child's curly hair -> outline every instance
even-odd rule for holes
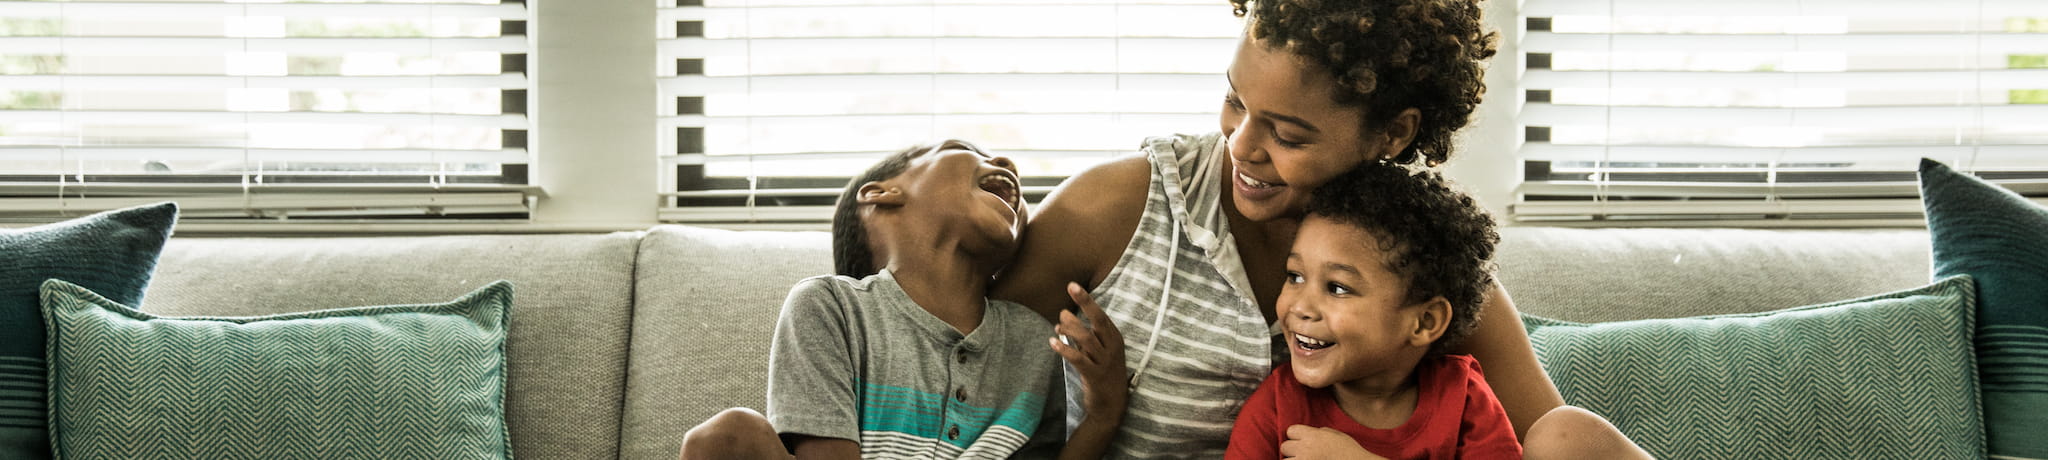
[[[1453,151],[1453,134],[1466,125],[1485,91],[1485,62],[1495,54],[1498,33],[1486,29],[1479,0],[1230,0],[1236,15],[1250,18],[1248,33],[1321,67],[1336,79],[1339,105],[1364,107],[1367,128],[1383,126],[1406,108],[1418,108],[1421,118],[1413,141],[1391,161],[1406,165],[1420,159],[1432,167],[1447,161]]]
[[[1492,256],[1499,239],[1493,218],[1469,196],[1452,188],[1440,174],[1427,170],[1415,171],[1403,166],[1368,162],[1317,188],[1306,210],[1309,216],[1364,230],[1377,240],[1378,248],[1387,254],[1386,266],[1408,284],[1404,302],[1411,305],[1440,295],[1451,305],[1452,315],[1444,334],[1429,347],[1428,356],[1441,355],[1475,330],[1487,290],[1493,280]]]

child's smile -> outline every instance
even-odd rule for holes
[[[977,183],[977,188],[995,197],[1003,203],[1005,209],[1009,210],[1015,218],[1021,211],[1022,204],[1021,193],[1016,173],[1001,168],[983,172]]]

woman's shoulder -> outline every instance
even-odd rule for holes
[[[1047,206],[1061,205],[1087,207],[1095,216],[1120,217],[1129,220],[1130,228],[1135,231],[1137,219],[1143,211],[1151,187],[1155,166],[1173,165],[1177,171],[1191,165],[1208,160],[1220,139],[1220,133],[1203,134],[1179,134],[1149,137],[1141,143],[1139,153],[1116,158],[1089,168],[1073,176],[1063,183],[1055,197],[1048,197]],[[1055,204],[1055,198],[1080,197]]]
[[[1099,164],[1069,178],[1034,213],[1026,239],[1042,239],[1048,237],[1057,240],[1063,251],[1090,256],[1104,255],[1115,257],[1137,229],[1145,207],[1152,176],[1150,163],[1144,155],[1130,155]]]

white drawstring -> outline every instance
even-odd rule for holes
[[[1169,215],[1168,219],[1172,221],[1171,242],[1169,246],[1169,256],[1165,268],[1165,276],[1162,291],[1150,337],[1139,362],[1128,385],[1133,389],[1137,387],[1139,379],[1147,367],[1150,359],[1154,353],[1159,339],[1163,334],[1162,326],[1168,307],[1177,262],[1178,244],[1180,237],[1181,223]]]

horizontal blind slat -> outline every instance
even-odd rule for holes
[[[1984,17],[2041,16],[2039,1],[2033,0],[1987,0],[1963,3],[1920,0],[1720,0],[1709,2],[1689,0],[1630,0],[1614,2],[1603,0],[1525,0],[1518,13],[1526,17],[1549,17],[1571,15],[1605,16],[1610,15],[1705,16],[1795,16],[1799,15],[1927,17],[1977,16],[1980,8]]]
[[[528,46],[527,37],[519,35],[489,38],[244,38],[222,37],[38,37],[0,36],[0,49],[8,49],[10,54],[47,55],[145,56],[156,55],[197,56],[254,52],[285,53],[295,55],[380,52],[408,54],[423,54],[483,51],[506,53],[524,52]]]
[[[353,17],[404,17],[417,16],[525,19],[527,14],[524,6],[518,3],[488,4],[358,3],[243,3],[221,2],[68,2],[28,1],[0,1],[0,16],[29,17],[57,17],[61,16],[135,18],[208,18],[252,16],[298,18]]]
[[[519,72],[488,75],[373,75],[349,76],[309,75],[289,76],[175,75],[0,75],[0,87],[21,90],[144,90],[173,88],[183,90],[276,89],[312,90],[317,89],[421,89],[430,88],[527,89],[527,77]]]
[[[374,149],[311,149],[241,148],[172,146],[159,145],[128,147],[31,145],[27,146],[0,146],[0,154],[15,159],[35,157],[89,160],[177,160],[246,159],[250,161],[340,161],[359,163],[469,162],[474,163],[527,164],[530,154],[524,149],[476,150]]]
[[[85,110],[0,110],[0,122],[112,123],[186,125],[256,123],[356,124],[377,125],[451,126],[470,126],[506,129],[527,129],[527,118],[523,115],[487,115],[341,112],[235,112],[213,111],[107,111]]]
[[[1779,89],[1822,88],[1876,90],[1949,89],[1960,88],[2007,89],[2038,89],[2048,86],[2048,69],[2004,69],[1932,71],[1770,72],[1648,71],[1563,70],[1529,69],[1521,79],[1522,87],[1530,89],[1590,88],[1727,88]]]
[[[1561,161],[1584,161],[1617,160],[1680,162],[1687,161],[1769,161],[1786,158],[1812,159],[1818,161],[1850,161],[1883,159],[1909,163],[1920,158],[1951,158],[1971,154],[2011,157],[2039,155],[2048,158],[2048,145],[1884,145],[1783,148],[1700,145],[1573,145],[1544,142],[1526,142],[1518,153],[1526,160]]]
[[[1897,53],[1911,52],[1950,53],[1962,48],[1988,53],[2048,52],[2048,33],[1971,33],[1949,34],[1917,33],[1778,34],[1679,34],[1620,33],[1616,34],[1567,33],[1531,31],[1522,39],[1522,52],[1549,53],[1580,50],[1646,51],[1674,51],[1697,52],[1709,51],[1804,52],[1874,52]]]
[[[1649,107],[1627,106],[1563,105],[1545,103],[1528,103],[1521,114],[1524,123],[1531,126],[1602,125],[1610,127],[1684,125],[1691,127],[1746,127],[1757,126],[1882,128],[1886,127],[1975,125],[1981,123],[1999,125],[2048,125],[2048,105],[2019,105],[1851,107],[1773,108],[1735,107]]]

